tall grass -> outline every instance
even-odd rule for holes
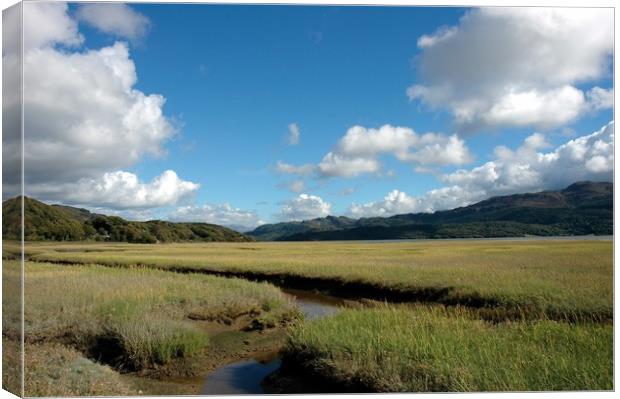
[[[254,283],[238,279],[230,279],[201,275],[183,275],[148,269],[113,269],[100,266],[60,266],[52,264],[25,262],[25,337],[28,342],[69,342],[95,357],[109,357],[103,351],[114,351],[114,348],[99,348],[102,339],[109,346],[118,346],[122,358],[106,360],[136,369],[169,362],[172,358],[187,356],[205,347],[208,342],[207,330],[189,317],[207,320],[231,320],[245,313],[254,317],[272,317],[272,311],[284,318],[297,311],[289,301],[275,286],[264,283]],[[7,283],[17,286],[19,277],[19,262],[3,261],[3,278]],[[3,333],[10,336],[19,334],[19,320],[4,319]]]
[[[173,244],[159,245],[26,243],[26,252],[34,259],[56,262],[62,261],[103,264],[121,266],[143,265],[151,267],[196,270],[261,273],[265,275],[283,275],[330,279],[335,281],[360,282],[388,288],[396,291],[431,292],[444,292],[442,299],[443,303],[465,302],[469,299],[499,307],[575,319],[586,318],[590,315],[595,319],[609,319],[613,313],[612,241],[534,241],[456,241],[385,243],[350,243],[330,242],[308,243],[247,243]]]
[[[165,319],[145,317],[115,320],[114,324],[107,327],[112,335],[118,337],[121,345],[129,363],[136,368],[146,367],[155,363],[164,364],[177,357],[183,357],[197,351],[206,345],[208,341],[207,334],[189,323]]]
[[[138,393],[121,375],[107,366],[99,364],[85,357],[74,349],[55,343],[47,343],[43,344],[27,344],[25,350],[25,357],[26,365],[24,378],[25,397],[59,397],[82,396],[132,396]],[[3,362],[3,388],[15,392],[20,392],[21,369],[18,365],[20,359],[16,357],[13,361]],[[9,356],[18,354],[17,342],[3,339],[3,357],[8,351]]]
[[[332,317],[306,322],[292,328],[285,354],[285,361],[299,366],[341,385],[360,391],[388,392],[532,391],[575,390],[613,390],[613,329],[611,325],[562,323],[547,320],[493,324],[472,318],[473,314],[467,310],[420,306],[415,308],[399,307],[385,307],[380,309],[346,310]]]

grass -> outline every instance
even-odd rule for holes
[[[206,350],[208,340],[201,323],[212,321],[230,323],[240,316],[253,318],[255,327],[273,327],[295,317],[295,310],[281,292],[270,284],[198,274],[171,273],[165,270],[179,271],[245,273],[282,278],[289,276],[333,282],[334,288],[357,283],[359,297],[368,293],[363,287],[381,287],[394,292],[412,292],[435,305],[387,305],[369,309],[348,309],[325,319],[300,322],[291,327],[284,360],[285,368],[295,364],[307,375],[315,375],[346,390],[359,392],[613,390],[613,270],[612,241],[509,241],[451,241],[379,243],[346,242],[294,243],[233,243],[149,245],[96,243],[26,243],[26,313],[25,318],[27,347],[55,351],[46,345],[65,343],[96,359],[102,346],[120,348],[119,353],[106,354],[106,363],[141,369]],[[6,338],[19,334],[18,302],[3,302],[3,333]],[[17,263],[6,259],[3,266],[5,298],[15,296],[19,277]],[[17,247],[5,244],[3,255],[10,257]],[[534,317],[508,318],[508,314],[526,314]],[[75,263],[67,266],[44,262]]]
[[[282,275],[328,279],[338,282],[361,283],[390,289],[396,292],[420,293],[420,300],[427,294],[435,301],[448,304],[474,302],[497,309],[502,308],[560,319],[611,319],[613,311],[613,268],[612,255],[613,245],[611,241],[457,241],[382,243],[351,243],[331,242],[309,243],[251,243],[169,244],[163,245],[26,243],[26,254],[36,260],[93,263],[120,266],[144,265],[150,267],[202,271],[252,272],[267,275]]]
[[[284,359],[285,364],[291,364],[355,392],[429,392],[599,390],[613,390],[613,329],[611,325],[597,324],[574,324],[543,320],[530,323],[514,322],[495,324],[475,319],[470,311],[461,308],[392,306],[378,309],[344,310],[335,316],[303,323],[292,327]]]
[[[99,364],[85,357],[77,350],[58,344],[50,343],[48,344],[30,344],[26,346],[25,357],[27,366],[25,376],[25,396],[63,397],[74,396],[133,396],[138,393],[120,375],[108,366]],[[19,377],[21,370],[15,365],[19,364],[19,360],[16,356],[14,359],[6,359],[3,364],[3,387],[15,393],[19,393],[21,384]],[[9,357],[18,353],[18,347],[14,341],[3,340],[3,355],[7,352]]]
[[[45,367],[37,359],[45,361],[43,356],[29,356],[29,350],[40,351],[42,345],[55,356],[63,358],[71,357],[64,350],[77,350],[91,358],[123,370],[138,370],[168,363],[173,359],[189,356],[206,348],[209,340],[206,323],[210,321],[233,321],[241,316],[277,323],[296,317],[297,310],[278,288],[266,283],[254,283],[239,279],[230,279],[204,275],[183,275],[145,268],[117,269],[94,265],[74,266],[62,266],[47,263],[25,262],[25,315],[26,369],[40,375]],[[3,305],[3,336],[17,338],[20,332],[19,302],[6,300]],[[14,298],[18,295],[20,266],[17,261],[3,260],[4,298]],[[47,370],[49,379],[58,367],[62,368],[71,367],[59,361],[51,363]],[[85,363],[85,369],[93,369]],[[49,392],[42,388],[39,392]],[[74,392],[87,392],[79,389]],[[66,349],[55,350],[61,346]]]

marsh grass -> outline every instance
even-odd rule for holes
[[[132,396],[138,393],[115,371],[106,365],[102,365],[84,357],[79,351],[56,343],[47,343],[43,344],[27,344],[25,352],[25,396],[32,397],[38,396],[51,397],[90,396]],[[19,376],[22,370],[17,366],[20,359],[16,358],[3,364],[3,387],[13,392],[19,393],[21,382]],[[13,341],[3,340],[3,357],[6,353],[15,355],[19,353],[17,344]]]
[[[613,329],[611,325],[591,324],[575,324],[544,320],[529,323],[513,322],[495,324],[476,319],[474,313],[464,308],[386,306],[378,309],[344,310],[337,315],[296,325],[290,331],[289,341],[285,349],[284,364],[293,365],[356,392],[420,392],[598,390],[613,390]]]
[[[78,266],[63,266],[41,263],[25,262],[25,336],[27,343],[60,342],[76,347],[93,358],[123,369],[139,369],[165,363],[174,358],[188,356],[206,347],[208,343],[208,335],[203,325],[187,317],[191,314],[200,314],[202,320],[234,319],[242,315],[261,317],[275,317],[272,312],[282,318],[286,316],[293,318],[297,311],[285,296],[274,286],[264,283],[254,283],[238,279],[228,279],[203,275],[190,276],[149,269],[115,269],[92,265]],[[3,278],[8,286],[18,287],[19,282],[19,262],[3,261]],[[3,333],[11,337],[19,334],[19,321],[8,318],[4,320]]]
[[[384,305],[371,309],[346,309],[337,315],[318,320],[294,323],[285,352],[284,365],[293,365],[351,391],[366,392],[427,391],[604,390],[613,389],[613,312],[613,246],[611,241],[544,241],[464,241],[373,243],[235,243],[148,245],[124,244],[26,243],[26,256],[38,262],[26,262],[26,340],[31,347],[57,342],[68,343],[95,358],[106,355],[106,363],[132,368],[143,368],[203,350],[209,341],[200,326],[203,321],[229,322],[245,314],[251,317],[259,328],[274,326],[296,317],[296,311],[278,289],[268,284],[206,275],[172,273],[165,271],[248,273],[275,277],[288,276],[327,280],[337,283],[360,283],[359,287],[382,287],[393,291],[425,294],[419,299],[446,305]],[[18,285],[18,263],[5,259],[2,274],[9,290]],[[3,318],[5,337],[18,334],[18,322],[10,308]],[[97,347],[119,348],[118,353],[99,353]],[[5,246],[3,255],[10,259],[17,247]],[[69,263],[73,265],[50,264],[43,261]],[[2,306],[18,306],[10,301]]]
[[[208,342],[208,334],[190,323],[158,318],[145,317],[141,318],[118,319],[106,327],[106,333],[110,338],[104,341],[110,344],[117,340],[123,355],[120,361],[125,361],[127,366],[137,370],[155,364],[165,364],[174,358],[187,356],[205,347]]]
[[[470,304],[489,309],[490,318],[503,318],[526,314],[530,318],[550,317],[555,319],[609,321],[613,312],[613,276],[612,241],[533,241],[457,241],[378,243],[309,242],[303,243],[225,243],[148,245],[126,244],[107,244],[27,243],[25,247],[28,256],[39,261],[90,263],[127,267],[141,266],[174,270],[242,273],[249,272],[272,276],[293,276],[331,280],[337,283],[361,283],[367,286],[386,288],[398,293],[412,293],[420,299],[447,304]]]

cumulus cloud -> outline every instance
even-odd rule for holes
[[[134,41],[141,39],[147,32],[151,23],[148,18],[125,4],[113,3],[90,3],[80,5],[76,13],[77,19],[87,23],[102,32]]]
[[[24,37],[27,42],[23,56],[24,89],[23,93],[25,145],[24,157],[27,194],[43,200],[61,200],[60,188],[64,188],[67,201],[94,206],[104,205],[116,209],[170,204],[196,189],[198,185],[180,180],[173,171],[167,171],[150,183],[140,183],[137,176],[127,172],[119,171],[132,165],[149,155],[157,157],[165,154],[163,144],[175,134],[175,129],[163,112],[165,98],[158,94],[147,94],[135,88],[137,75],[127,44],[120,42],[98,49],[84,50],[76,47],[83,41],[76,22],[69,16],[67,5],[63,3],[28,2],[24,4]],[[4,52],[3,67],[7,76],[19,76],[19,55]],[[20,99],[3,94],[3,112],[10,114],[19,113]],[[19,137],[8,136],[3,145],[9,148],[19,149]],[[16,186],[15,176],[8,176],[7,187]],[[11,163],[9,159],[4,161],[4,165]],[[91,195],[88,190],[101,196]]]
[[[330,177],[336,176],[343,177],[352,177],[367,173],[377,173],[382,169],[378,157],[383,154],[391,154],[400,161],[422,165],[460,165],[470,162],[472,157],[463,140],[456,135],[448,136],[434,133],[418,134],[409,128],[384,125],[377,129],[360,126],[352,126],[341,139],[334,150],[326,154],[318,166],[318,171],[321,176]]]
[[[458,125],[467,129],[482,127],[532,126],[540,128],[554,128],[575,120],[586,112],[610,107],[609,90],[599,88],[587,93],[576,87],[579,84],[608,77],[613,49],[613,10],[601,8],[536,8],[496,7],[471,10],[463,16],[457,26],[440,28],[436,33],[419,37],[418,46],[421,50],[419,61],[419,83],[408,88],[407,93],[411,100],[419,100],[433,108],[449,109]]]
[[[141,182],[136,174],[123,171],[108,172],[97,178],[83,178],[74,183],[68,183],[57,185],[51,185],[44,183],[34,184],[32,188],[28,187],[29,191],[34,191],[48,200],[59,201],[67,204],[105,208],[120,210],[136,208],[151,208],[176,204],[183,199],[187,198],[199,188],[198,184],[180,179],[174,171],[168,169],[148,183]]]
[[[419,140],[418,136],[412,129],[404,127],[396,127],[389,125],[385,125],[377,129],[360,126],[354,126],[348,129],[346,133],[340,140],[337,146],[338,152],[344,155],[351,156],[373,156],[382,153],[399,153],[415,145]]]
[[[359,205],[355,203],[351,205],[349,212],[352,216],[359,217],[384,216],[389,216],[399,214],[410,213],[419,211],[420,199],[410,196],[403,192],[398,190],[393,190],[386,195],[382,201],[368,203]]]
[[[328,216],[331,210],[331,204],[325,201],[321,198],[317,196],[305,194],[300,194],[298,197],[284,202],[282,205],[278,218],[285,221],[297,220],[298,221]]]
[[[613,153],[614,123],[612,122],[594,133],[571,140],[550,152],[543,152],[539,150],[548,146],[542,134],[535,134],[527,138],[521,146],[514,151],[500,145],[495,152],[495,159],[471,170],[461,170],[445,175],[440,179],[445,183],[482,191],[491,195],[499,195],[523,191],[561,188],[580,180],[611,181],[613,170]]]
[[[394,126],[388,124],[377,128],[368,128],[361,126],[354,126],[349,129],[332,150],[326,154],[316,166],[310,163],[298,166],[278,161],[275,170],[280,173],[308,176],[316,172],[319,177],[342,177],[349,178],[367,174],[380,174],[382,169],[380,155],[390,154],[401,161],[418,165],[432,165],[436,166],[461,165],[471,162],[472,156],[464,141],[456,135],[449,136],[435,133],[418,134],[409,128]]]
[[[330,177],[353,177],[367,173],[376,173],[380,171],[381,165],[379,161],[375,158],[357,157],[350,157],[331,152],[327,153],[318,165],[318,170],[321,176]]]
[[[289,132],[287,138],[287,142],[291,145],[295,145],[299,144],[300,140],[300,130],[297,124],[296,123],[292,123],[288,125],[288,127]]]
[[[249,211],[236,208],[227,203],[223,204],[205,204],[201,206],[195,205],[191,205],[178,208],[169,215],[169,220],[180,222],[202,222],[221,225],[243,232],[252,230],[258,226],[265,223],[258,217],[255,211]]]
[[[314,169],[314,165],[310,164],[306,164],[298,166],[286,163],[278,160],[275,169],[278,172],[284,174],[291,174],[296,175],[307,176],[313,173]]]
[[[163,113],[164,97],[157,94],[148,95],[134,88],[137,78],[134,65],[126,45],[119,42],[111,46],[79,53],[66,53],[50,48],[32,50],[24,54],[24,128],[27,135],[24,157],[28,168],[27,179],[32,182],[66,180],[99,173],[106,170],[126,167],[133,164],[147,154],[158,156],[165,153],[161,145],[175,133],[171,124]]]
[[[445,186],[428,192],[418,197],[410,196],[400,190],[394,190],[386,195],[383,200],[362,204],[352,204],[348,213],[355,217],[388,216],[402,213],[431,212],[463,206],[494,196],[563,188],[577,181],[585,180],[598,181],[613,181],[613,163],[614,123],[611,122],[598,131],[569,141],[548,152],[543,150],[550,147],[543,134],[535,133],[525,139],[522,145],[514,150],[501,146],[495,148],[495,156],[493,160],[471,169],[461,169],[439,177]]]
[[[83,37],[78,31],[78,23],[68,15],[68,7],[66,3],[52,2],[41,2],[33,3],[27,2],[23,4],[24,22],[23,34],[25,51],[32,49],[47,47],[58,44],[71,47],[79,45],[84,41]]]

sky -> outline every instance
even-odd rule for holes
[[[156,219],[216,223],[247,231],[261,224],[337,215],[364,217],[442,210],[467,205],[493,196],[563,188],[579,180],[613,181],[613,9],[598,8],[514,8],[277,6],[36,2],[24,4],[24,132],[25,194],[49,203],[61,203],[136,220]],[[18,27],[19,13],[9,9],[3,13],[3,85],[10,88],[18,83],[20,48],[5,39]],[[19,156],[19,143],[6,133],[3,140],[4,170]],[[20,99],[4,92],[3,115],[18,114]],[[3,197],[18,194],[18,182],[8,173],[3,174]],[[20,129],[7,118],[4,130]]]

